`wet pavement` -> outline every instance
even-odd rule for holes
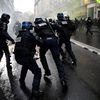
[[[72,68],[73,66],[69,64],[67,58],[66,61],[64,63],[65,67],[66,81],[67,79],[68,87],[68,91],[64,93],[62,91],[61,85],[59,81],[58,73],[56,67],[56,66],[52,58],[50,51],[47,54],[47,60],[52,74],[50,78],[49,83],[46,82],[43,77],[44,71],[41,64],[39,58],[37,61],[38,64],[42,70],[42,78],[40,88],[44,91],[44,95],[40,98],[39,97],[38,100],[100,100],[100,60],[100,56],[95,53],[89,52],[92,50],[88,51],[87,49],[82,48],[82,47],[75,44],[72,44],[73,50],[76,56],[77,60],[78,63],[76,68],[73,70]],[[15,60],[14,61],[14,56],[12,53],[11,60],[13,68],[11,72],[10,70],[4,71],[3,70],[3,74],[1,73],[0,72],[4,78],[4,80],[8,80],[9,78],[9,81],[6,81],[6,83],[5,87],[6,87],[10,88],[6,91],[5,92],[3,88],[0,88],[0,100],[28,100],[31,94],[31,90],[32,86],[33,76],[31,72],[29,71],[28,71],[26,79],[27,91],[22,91],[20,88],[19,83],[19,79],[21,67],[21,65],[17,64]],[[89,35],[85,35],[87,34],[85,33],[86,29],[84,28],[78,30],[72,38],[78,41],[82,42],[100,49],[100,44],[99,46],[100,40],[100,36],[99,32],[96,27],[93,27],[94,32],[93,36]],[[1,65],[5,66],[5,62],[4,59]],[[8,78],[7,75],[5,73],[8,73]],[[12,48],[10,51],[12,52]],[[9,85],[7,86],[7,84],[11,84]],[[37,99],[33,99],[33,100],[37,100]],[[11,91],[9,91],[10,90],[11,88]],[[4,69],[6,70],[6,68]],[[2,83],[1,81],[0,83]],[[4,89],[6,90],[8,89]],[[8,97],[7,95],[8,93]],[[1,72],[1,69],[0,71]]]
[[[51,55],[49,55],[49,52],[47,57],[50,68],[52,73],[52,77],[51,82],[52,80],[52,85],[50,86],[46,86],[46,84],[44,80],[42,79],[41,87],[44,91],[45,89],[45,94],[43,98],[39,99],[42,100],[100,100],[99,95],[100,97],[100,85],[99,87],[100,82],[99,78],[100,74],[100,66],[99,68],[100,63],[99,61],[100,57],[90,52],[79,47],[75,45],[73,45],[73,49],[77,58],[78,62],[78,64],[76,70],[72,70],[71,67],[73,67],[66,62],[65,63],[65,69],[66,77],[68,81],[68,92],[64,94],[63,94],[61,90],[61,86],[59,82],[59,79],[57,73],[56,67],[53,60],[52,59]],[[30,74],[27,79],[26,79],[26,83],[30,89],[31,91],[31,83],[29,86],[29,81],[27,81],[28,80],[30,79]],[[40,63],[38,59],[38,63],[40,66]],[[96,64],[95,62],[96,60]]]
[[[44,95],[39,98],[38,99],[39,100],[100,100],[100,78],[99,80],[100,72],[100,56],[93,53],[74,44],[72,46],[76,56],[77,60],[78,63],[76,68],[73,70],[71,65],[66,61],[64,62],[65,68],[66,79],[68,84],[68,91],[64,93],[62,91],[61,85],[59,81],[58,73],[54,62],[53,60],[50,52],[48,52],[46,56],[47,56],[47,60],[52,74],[49,83],[45,82],[44,78],[43,77],[44,71],[40,62],[38,58],[37,62],[38,64],[42,70],[42,77],[40,89],[44,91]],[[17,64],[15,60],[14,59],[14,55],[12,55],[12,57],[13,69],[15,66],[16,72],[16,74],[10,74],[10,81],[12,85],[11,85],[13,90],[14,96],[14,100],[28,100],[31,94],[32,83],[33,77],[32,73],[29,71],[28,71],[26,79],[27,91],[23,91],[20,89],[18,80],[19,78],[21,66]],[[37,100],[37,99],[33,99],[33,100]],[[11,76],[13,77],[12,79]]]
[[[89,45],[97,48],[100,49],[100,30],[96,27],[98,26],[93,26],[92,29],[93,35],[91,36],[90,34],[86,35],[86,29],[83,25],[83,27],[79,27],[73,37],[72,35],[72,38],[76,40]]]

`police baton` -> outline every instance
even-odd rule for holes
[[[55,33],[52,27],[46,18],[45,19],[46,23],[50,26],[49,27],[53,33],[54,35]]]

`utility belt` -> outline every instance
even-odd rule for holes
[[[57,45],[59,41],[58,42],[58,37],[56,37],[53,33],[52,35],[48,35],[43,37],[41,37],[43,42],[42,41],[43,45],[51,47],[52,46],[56,46]]]
[[[45,39],[48,40],[57,39],[57,37],[53,34],[47,34],[49,35],[45,35],[41,37],[44,41]]]

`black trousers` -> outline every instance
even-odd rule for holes
[[[33,58],[33,54],[29,53],[25,51],[21,52],[23,51],[15,51],[15,58],[18,63],[22,65],[22,68],[20,77],[20,81],[23,82],[25,81],[26,75],[28,70],[30,70],[34,75],[32,86],[32,89],[33,91],[36,90],[38,91],[39,89],[41,77],[41,70],[38,66],[36,62]]]
[[[87,26],[86,28],[87,28],[86,34],[90,33],[92,36],[93,32],[91,30],[91,26]]]
[[[65,44],[66,48],[67,51],[72,60],[72,61],[76,61],[75,55],[74,54],[72,50],[70,39],[70,37],[65,38],[67,37],[63,38],[60,38],[59,40],[59,44],[60,52],[62,56],[64,55],[65,56],[63,52],[63,49],[61,48],[63,43]]]
[[[40,48],[40,60],[42,64],[45,71],[45,73],[49,71],[49,67],[47,63],[46,56],[45,55],[48,50],[49,48],[51,52],[54,60],[57,67],[58,72],[60,80],[62,81],[65,80],[64,66],[61,61],[60,58],[59,46],[58,45],[57,37],[53,36],[49,37],[47,37],[43,38],[43,44]]]
[[[3,55],[3,51],[5,53],[6,61],[6,65],[8,69],[10,65],[10,53],[8,47],[6,43],[2,44],[0,44],[0,62]]]

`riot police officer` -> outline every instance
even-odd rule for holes
[[[54,27],[50,25],[53,25],[47,22],[49,21],[45,21],[41,18],[36,18],[34,22],[35,23],[35,27],[34,29],[37,34],[42,40],[42,45],[40,45],[40,60],[42,64],[45,71],[44,77],[50,76],[51,74],[50,69],[49,69],[45,55],[49,48],[51,52],[54,60],[56,64],[58,72],[60,79],[60,80],[62,87],[67,88],[67,86],[65,78],[64,67],[61,61],[60,62],[59,53],[60,55],[59,50],[59,48],[57,38],[54,33],[52,27]]]
[[[72,64],[75,65],[76,65],[76,59],[74,54],[72,50],[70,39],[71,35],[71,33],[75,31],[75,26],[74,25],[69,18],[69,16],[65,18],[63,13],[58,13],[57,16],[57,20],[58,18],[57,22],[60,27],[61,31],[57,30],[57,31],[59,35],[58,34],[59,38],[59,41],[60,51],[64,56],[63,51],[61,47],[63,43],[65,44],[66,48],[67,51],[72,60]]]
[[[7,45],[6,40],[9,40],[14,43],[14,41],[9,35],[7,31],[8,27],[9,19],[10,19],[10,15],[9,15],[5,13],[1,15],[0,22],[0,61],[3,55],[3,51],[5,53],[6,59],[6,65],[8,69],[11,69],[10,60],[10,55],[9,50]]]
[[[38,96],[42,93],[41,92],[39,89],[41,77],[41,70],[38,66],[35,60],[36,59],[33,59],[35,52],[36,42],[37,44],[35,37],[30,31],[33,27],[31,22],[28,22],[26,21],[22,23],[22,29],[23,30],[19,31],[19,33],[16,39],[15,50],[14,49],[15,54],[15,58],[18,63],[22,65],[22,68],[20,77],[19,82],[20,82],[20,86],[23,90],[26,87],[25,82],[25,78],[28,70],[30,70],[34,75],[34,77],[32,87],[32,96]]]

